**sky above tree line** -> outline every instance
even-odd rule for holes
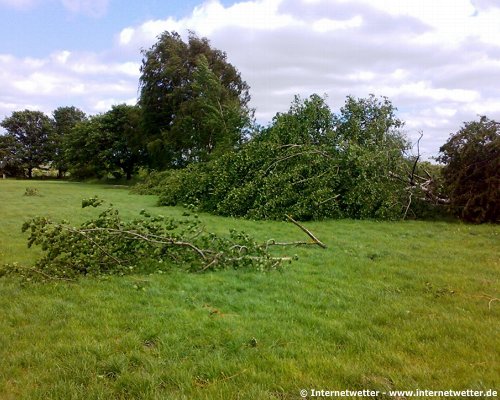
[[[189,30],[209,38],[213,46],[226,52],[230,63],[236,66],[251,88],[252,102],[258,123],[266,125],[276,113],[287,111],[295,93],[307,98],[312,92],[327,96],[329,104],[335,112],[343,105],[346,96],[365,97],[371,93],[389,98],[398,109],[398,116],[406,122],[405,131],[414,140],[422,130],[421,152],[428,158],[436,155],[451,133],[457,131],[464,121],[476,120],[479,114],[500,120],[500,1],[492,0],[232,0],[145,0],[128,2],[115,0],[0,0],[0,120],[17,110],[29,109],[45,111],[49,115],[58,106],[75,106],[90,114],[105,112],[118,103],[136,104],[142,49],[149,48],[163,30],[176,31],[186,38]]]

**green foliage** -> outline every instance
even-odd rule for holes
[[[407,148],[407,143],[400,130],[405,124],[395,116],[397,110],[386,96],[378,100],[373,94],[367,98],[357,99],[351,96],[347,97],[345,105],[340,109],[340,114],[335,116],[336,136],[339,144],[358,145],[364,148],[380,149],[387,145],[391,149],[395,145],[396,149]]]
[[[328,218],[370,218],[389,219],[398,218],[401,214],[404,198],[404,185],[391,177],[389,172],[400,173],[406,164],[402,154],[407,144],[398,129],[403,125],[394,115],[394,109],[387,99],[380,101],[375,98],[356,100],[349,98],[339,117],[333,115],[322,97],[314,95],[304,100],[296,97],[288,112],[276,114],[271,125],[237,151],[226,154],[208,163],[191,166],[183,170],[166,172],[152,177],[161,185],[160,203],[164,205],[195,204],[202,210],[224,215],[261,219],[282,219],[287,213],[301,220]]]
[[[45,255],[35,264],[34,272],[50,278],[72,278],[81,275],[124,274],[152,262],[161,267],[162,263],[171,264],[179,264],[192,271],[201,271],[231,268],[255,268],[261,270],[278,268],[287,258],[272,257],[268,251],[268,246],[260,244],[244,233],[232,230],[229,237],[224,237],[205,231],[196,215],[179,219],[169,218],[162,216],[153,216],[144,210],[140,212],[141,217],[127,221],[122,219],[117,209],[111,205],[96,217],[85,222],[78,227],[74,227],[67,221],[55,222],[46,217],[35,217],[23,224],[22,230],[29,233],[28,246],[40,246]],[[82,207],[99,207],[103,202],[97,197],[82,200]]]
[[[58,177],[61,179],[69,168],[65,154],[65,139],[76,125],[87,118],[85,113],[81,110],[73,106],[69,107],[60,107],[53,111],[54,129],[50,139],[52,148],[52,164],[58,171]]]
[[[1,144],[3,148],[2,152],[6,154],[6,163],[22,169],[26,170],[26,175],[31,179],[33,169],[49,162],[52,156],[50,142],[49,138],[53,130],[52,120],[43,113],[39,111],[24,110],[13,112],[11,116],[4,119],[0,124],[7,131],[7,135],[11,139],[4,139]]]
[[[478,121],[467,122],[457,133],[451,135],[446,144],[441,147],[439,161],[444,163],[443,174],[445,186],[449,194],[452,208],[463,219],[474,223],[489,222],[499,222],[500,216],[500,123],[483,116]]]
[[[249,122],[251,112],[248,108],[249,97],[249,87],[241,78],[236,68],[227,62],[226,53],[211,47],[207,38],[199,38],[190,32],[187,44],[177,33],[164,32],[149,50],[143,52],[143,59],[140,82],[141,88],[140,103],[143,113],[142,121],[147,144],[151,167],[161,169],[168,167],[181,167],[193,162],[207,160],[212,153],[223,153],[238,144],[243,139],[243,129]]]
[[[21,161],[18,157],[19,151],[21,146],[16,141],[15,136],[6,134],[8,135],[0,135],[0,173],[9,176],[23,176],[23,169]]]
[[[27,187],[25,191],[24,196],[41,196],[40,192],[39,192],[38,188],[31,187]]]
[[[77,124],[65,138],[65,157],[70,166],[71,175],[77,178],[102,177],[111,174],[117,178],[125,175],[128,181],[145,158],[140,128],[140,110],[136,107],[123,104],[113,106],[111,110],[104,114],[93,116]]]

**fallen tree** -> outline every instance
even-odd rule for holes
[[[420,142],[423,136],[422,131],[415,145],[416,149],[416,154],[407,156],[408,162],[399,174],[389,170],[389,176],[395,180],[405,185],[405,191],[407,194],[407,202],[404,208],[403,219],[406,219],[415,202],[419,202],[428,206],[449,205],[451,200],[442,194],[443,190],[438,181],[439,177],[429,171],[421,161]],[[427,163],[430,166],[437,167]]]
[[[313,95],[306,100],[296,97],[288,112],[276,114],[270,126],[255,134],[253,138],[236,151],[227,153],[206,163],[198,163],[182,169],[154,173],[146,184],[138,188],[138,192],[159,194],[160,205],[194,204],[201,210],[219,215],[249,218],[282,220],[286,213],[298,221],[317,220],[328,218],[383,219],[400,219],[405,204],[405,184],[389,176],[389,170],[400,175],[407,163],[402,152],[409,146],[401,129],[403,123],[395,115],[395,107],[385,98],[356,99],[349,97],[338,115],[333,114],[323,98]]]

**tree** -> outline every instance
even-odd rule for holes
[[[404,184],[392,178],[392,174],[400,175],[404,171],[406,164],[404,157],[404,152],[410,145],[401,131],[404,124],[396,115],[397,110],[388,98],[384,97],[380,99],[371,94],[368,98],[356,98],[348,96],[344,105],[334,119],[335,130],[334,145],[341,151],[343,162],[342,167],[339,173],[339,178],[342,183],[339,189],[339,197],[348,216],[356,218],[397,218],[401,216],[404,199]]]
[[[288,111],[284,113],[277,113],[273,119],[269,128],[263,132],[260,139],[264,138],[267,141],[272,141],[284,145],[292,144],[311,145],[331,145],[335,131],[334,116],[326,102],[326,99],[314,93],[308,99],[303,99],[296,94]]]
[[[87,118],[85,113],[81,110],[73,106],[69,107],[60,107],[53,111],[54,129],[52,136],[51,134],[52,158],[53,167],[57,168],[58,172],[58,178],[62,178],[69,167],[64,152],[64,139],[78,123],[83,121]]]
[[[65,156],[69,164],[72,175],[79,178],[94,177],[100,178],[110,173],[118,177],[124,174],[129,180],[135,170],[144,158],[140,132],[140,111],[137,107],[123,104],[114,106],[107,113],[94,116],[77,124],[66,138],[65,145],[66,149]]]
[[[13,112],[11,116],[4,119],[0,125],[7,130],[7,135],[11,136],[12,140],[15,144],[13,155],[20,166],[27,171],[28,178],[32,178],[32,170],[49,162],[51,158],[50,145],[49,138],[53,130],[53,124],[49,117],[39,111],[24,110]]]
[[[22,175],[23,171],[20,161],[17,157],[19,150],[19,146],[12,135],[0,135],[0,174],[4,175],[13,176],[18,176]]]
[[[74,127],[64,139],[64,157],[68,165],[71,177],[79,179],[94,177],[102,178],[109,169],[100,155],[101,151],[106,149],[112,144],[108,142],[106,137],[102,135],[103,128],[102,127],[100,116],[90,116],[89,118],[76,124]]]
[[[404,183],[391,178],[390,171],[400,172],[406,164],[402,153],[407,144],[398,128],[403,124],[395,116],[395,109],[388,100],[348,98],[340,115],[333,115],[324,98],[313,95],[307,99],[295,98],[288,112],[277,114],[269,127],[258,134],[236,151],[227,153],[207,163],[194,164],[183,170],[165,172],[161,181],[160,202],[165,205],[184,204],[196,204],[203,210],[225,215],[262,219],[281,219],[287,214],[301,220],[328,218],[368,218],[393,219],[401,217],[405,203]]]
[[[335,116],[336,136],[339,143],[346,143],[350,145],[357,145],[365,147],[384,147],[389,144],[390,148],[395,147],[402,151],[407,145],[400,131],[405,123],[396,117],[396,109],[387,97],[377,99],[372,93],[369,97],[356,99],[352,96],[348,96],[344,105],[341,109],[339,114]]]
[[[465,220],[478,223],[485,222],[499,222],[500,216],[500,123],[489,119],[485,116],[481,116],[479,121],[466,122],[459,131],[451,135],[448,140],[440,149],[439,161],[445,164],[443,171],[444,184],[449,194],[451,206],[460,217]]]
[[[104,114],[102,119],[104,130],[109,138],[111,145],[105,152],[105,157],[114,170],[117,168],[121,169],[125,175],[127,180],[130,180],[137,167],[144,164],[145,158],[145,151],[140,124],[141,112],[138,106],[134,106],[123,104],[112,106],[111,110]]]
[[[251,112],[248,106],[250,98],[248,85],[242,79],[236,68],[228,62],[225,52],[212,48],[208,39],[198,37],[190,32],[187,44],[176,32],[166,32],[159,36],[158,42],[148,50],[143,52],[140,83],[140,102],[144,133],[146,138],[151,167],[162,169],[170,167],[181,167],[193,162],[205,160],[214,152],[232,148],[242,140],[243,134],[242,130],[250,120]]]

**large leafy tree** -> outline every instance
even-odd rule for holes
[[[52,163],[53,167],[57,168],[59,178],[63,177],[65,172],[69,169],[69,166],[66,159],[64,151],[64,146],[65,138],[78,123],[83,121],[87,118],[85,113],[81,110],[73,106],[68,107],[60,107],[53,111],[54,129],[52,136],[51,134],[52,154]]]
[[[103,114],[93,116],[77,124],[66,138],[65,143],[66,150],[65,155],[70,166],[70,170],[73,176],[81,178],[95,176],[100,178],[108,174],[118,176],[125,175],[129,180],[144,157],[142,146],[140,128],[140,111],[137,107],[123,104],[113,106],[111,110]]]
[[[166,32],[159,36],[157,43],[143,53],[140,82],[140,105],[142,110],[143,126],[150,158],[150,165],[155,168],[182,167],[191,162],[207,160],[211,154],[232,148],[242,140],[244,126],[248,123],[251,113],[248,105],[250,98],[248,85],[242,79],[236,68],[228,62],[225,52],[212,48],[207,38],[200,38],[190,32],[187,43],[175,32]]]
[[[479,121],[466,122],[459,131],[451,135],[447,142],[440,149],[439,161],[445,164],[443,171],[444,184],[449,194],[451,205],[460,217],[465,220],[478,223],[483,222],[499,222],[500,216],[500,123],[489,119],[485,116],[481,116]]]
[[[41,111],[25,110],[23,111],[14,111],[10,117],[6,117],[0,124],[6,130],[12,144],[10,148],[11,156],[15,159],[15,163],[22,167],[27,173],[28,178],[31,178],[33,169],[48,163],[51,159],[51,151],[50,136],[53,130],[53,124],[51,119]]]
[[[110,139],[111,145],[105,152],[105,156],[112,168],[119,168],[129,181],[139,166],[143,165],[145,160],[145,153],[141,127],[141,111],[139,107],[125,104],[119,105],[114,105],[111,110],[104,114],[102,118],[102,122],[104,126],[104,131]]]

